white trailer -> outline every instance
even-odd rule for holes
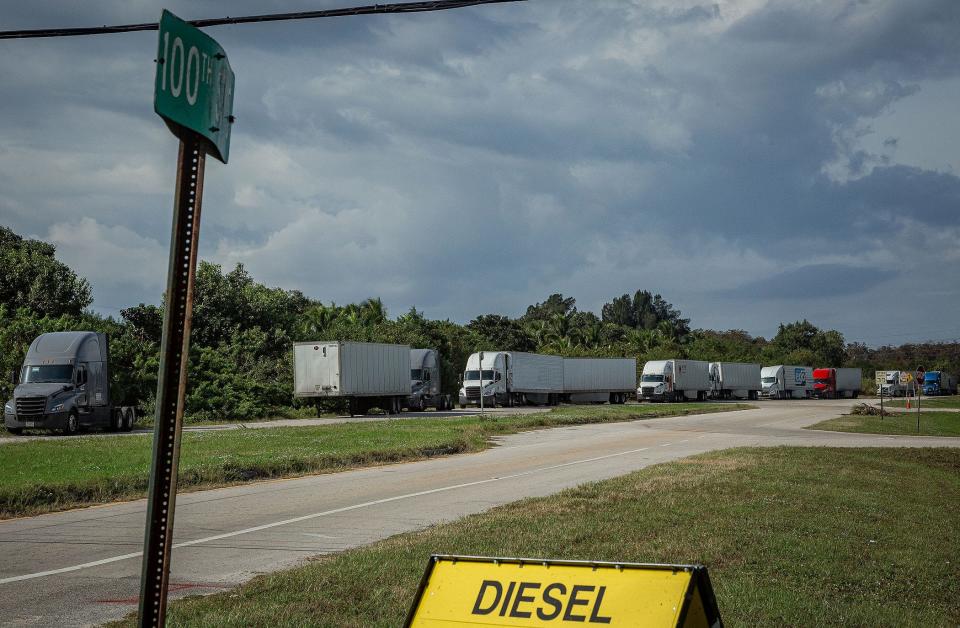
[[[649,361],[645,364],[642,372],[640,385],[637,390],[637,400],[668,401],[691,399],[705,400],[711,388],[708,362],[692,360],[672,360]]]
[[[297,397],[321,399],[344,398],[348,400],[350,414],[362,414],[376,406],[391,414],[397,413],[406,402],[411,393],[410,347],[406,345],[336,341],[315,341],[294,343],[294,392]]]
[[[571,403],[602,403],[608,401],[613,404],[621,404],[626,401],[628,394],[633,393],[636,387],[636,360],[632,358],[563,358],[563,392],[565,400]]]
[[[469,356],[463,378],[463,384],[459,392],[459,402],[461,407],[468,405],[480,405],[482,396],[484,406],[492,407],[498,404],[506,406],[521,405],[529,403],[552,405],[558,403],[563,392],[563,357],[519,352],[483,351]]]
[[[746,399],[758,399],[761,388],[761,366],[757,364],[728,362],[711,362],[709,368],[712,387],[711,396],[718,399],[729,399],[733,398]]]
[[[764,366],[761,370],[761,395],[773,399],[807,398],[812,396],[814,391],[813,367],[791,365]]]

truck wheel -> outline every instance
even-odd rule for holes
[[[135,414],[133,408],[127,408],[124,413],[122,424],[122,429],[124,432],[128,432],[132,431],[135,421]]]
[[[75,411],[71,411],[68,417],[66,425],[62,431],[64,435],[68,435],[70,436],[78,434],[80,430],[79,418]]]
[[[22,435],[23,431],[23,428],[6,428],[8,432],[12,435],[17,436]]]

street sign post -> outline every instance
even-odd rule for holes
[[[207,142],[206,151],[224,163],[228,162],[231,129],[234,76],[225,52],[216,41],[195,27],[164,10],[160,20],[154,107],[157,114],[164,118],[173,133],[183,140],[194,133]]]
[[[234,77],[223,49],[212,38],[164,10],[161,19],[156,74],[155,110],[180,140],[171,242],[160,354],[152,461],[149,488],[139,604],[139,627],[164,627],[173,534],[179,453],[185,398],[189,344],[206,153],[226,163],[229,153]]]

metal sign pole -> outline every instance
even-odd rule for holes
[[[189,343],[205,159],[205,151],[199,137],[187,133],[180,143],[169,266],[165,303],[156,404],[152,467],[150,477],[139,605],[139,627],[164,627],[171,556],[179,454],[186,385]]]
[[[480,351],[479,356],[479,373],[480,395],[480,413],[482,418],[484,412],[484,401],[483,366],[483,361],[484,353]]]
[[[917,433],[920,434],[920,420],[921,398],[922,388],[920,387],[918,381],[917,394]]]

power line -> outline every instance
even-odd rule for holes
[[[522,2],[527,0],[434,0],[434,1],[379,4],[323,10],[207,19],[187,21],[194,26],[203,27],[232,24],[267,22],[378,14],[429,12],[462,8],[480,5],[513,2]],[[92,27],[0,31],[0,39],[13,39],[63,37],[158,30],[158,23],[147,23]]]

